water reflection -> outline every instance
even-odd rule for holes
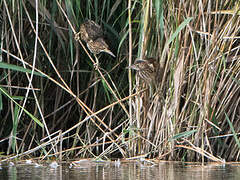
[[[18,163],[12,164],[8,163],[0,165],[0,179],[9,179],[13,180],[18,179],[26,179],[24,180],[33,179],[58,180],[75,180],[79,179],[84,180],[116,180],[120,179],[129,180],[151,180],[155,179],[170,180],[187,180],[198,179],[207,180],[219,179],[217,180],[226,179],[239,179],[240,175],[240,166],[237,164],[228,165],[214,164],[209,164],[205,166],[196,165],[192,164],[185,164],[169,162],[160,162],[153,166],[147,166],[140,163],[136,161],[132,162],[97,162],[87,161],[85,160],[78,163],[64,163],[60,164],[58,163],[54,165],[50,163],[37,164],[33,162],[32,164],[26,163]]]

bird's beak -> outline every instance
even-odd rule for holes
[[[138,57],[135,61],[135,63],[140,62],[148,62],[146,60],[139,58]]]
[[[126,68],[126,69],[130,69],[139,70],[139,69],[136,65],[132,65],[127,67]]]
[[[106,49],[105,52],[109,54],[115,58],[116,57],[110,50]]]

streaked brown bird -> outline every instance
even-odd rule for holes
[[[109,47],[105,41],[104,38],[104,34],[102,29],[100,25],[96,24],[94,21],[90,20],[86,20],[83,24],[80,25],[80,32],[76,34],[75,38],[76,38],[77,41],[79,39],[79,35],[80,33],[80,38],[87,43],[87,46],[90,51],[95,55],[100,53],[103,52],[107,53],[114,57],[116,56],[110,51]]]
[[[146,83],[145,84],[149,86],[149,92],[152,97],[157,89],[157,82],[158,66],[159,68],[157,61],[153,58],[146,57],[142,59],[139,59],[135,60],[134,64],[126,68],[130,68],[133,69],[137,71],[137,75],[141,78],[139,79],[142,80]]]
[[[100,37],[95,40],[93,42],[92,40],[88,41],[87,46],[90,51],[94,54],[99,54],[100,52],[104,52],[109,54],[114,57],[116,56],[109,50],[109,47],[102,37]]]
[[[133,69],[137,71],[137,73],[141,79],[145,81],[145,83],[149,84],[155,83],[157,68],[158,64],[154,58],[146,58],[142,59],[139,59],[135,60],[134,64],[126,68],[130,68]]]
[[[76,34],[76,39],[79,39],[79,35],[80,33],[80,38],[87,43],[91,40],[93,41],[99,38],[104,36],[103,30],[102,30],[101,26],[95,23],[94,21],[90,20],[86,20],[85,22],[80,25],[80,32]]]

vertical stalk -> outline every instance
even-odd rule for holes
[[[129,66],[133,65],[132,64],[132,34],[131,17],[131,0],[129,0],[128,3],[128,15],[129,31]],[[128,69],[129,83],[129,97],[130,95],[129,102],[129,116],[130,126],[131,128],[133,124],[132,111],[132,96],[131,98],[132,92],[132,83],[131,72],[131,68]],[[130,150],[132,148],[131,144],[130,146]]]

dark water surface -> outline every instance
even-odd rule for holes
[[[225,180],[227,179],[240,180],[240,164],[224,164],[226,165],[218,164],[208,164],[204,166],[199,165],[195,164],[185,164],[173,162],[159,162],[154,165],[150,164],[146,164],[144,165],[137,161],[131,162],[127,161],[119,163],[113,162],[95,162],[84,160],[77,163],[65,163],[57,164],[56,162],[48,163],[38,164],[34,162],[26,161],[19,163],[2,163],[0,166],[0,180],[5,180],[9,179],[14,180],[19,179],[30,180],[34,179],[38,180],[42,179],[47,180],[75,180],[79,179],[84,180],[116,180],[120,179],[127,180],[152,180],[156,179],[167,180],[190,180],[194,179],[207,180]]]

